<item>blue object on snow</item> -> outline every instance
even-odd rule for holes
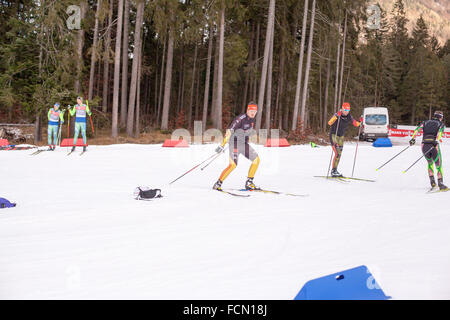
[[[12,203],[6,199],[2,198],[0,198],[0,209],[3,208],[7,208],[14,207],[17,205],[14,203]]]
[[[373,146],[376,147],[392,147],[392,143],[389,138],[378,138],[373,142]]]
[[[376,282],[374,278],[365,265],[363,265],[358,267],[308,281],[302,288],[294,299],[295,300],[386,300],[392,298],[385,295],[383,291]]]

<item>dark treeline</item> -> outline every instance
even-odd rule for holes
[[[74,103],[76,96],[83,95],[93,109],[96,127],[111,130],[112,138],[123,132],[132,137],[151,129],[169,130],[179,127],[192,128],[194,120],[203,121],[204,127],[225,128],[232,117],[242,112],[250,100],[259,104],[257,128],[278,128],[288,133],[310,130],[317,133],[326,129],[326,121],[343,101],[349,101],[357,117],[365,106],[387,106],[390,110],[392,124],[416,124],[420,119],[429,118],[432,110],[441,109],[448,115],[450,111],[450,40],[441,45],[431,33],[422,17],[417,20],[413,31],[409,34],[402,0],[397,0],[391,13],[381,10],[381,18],[378,22],[371,12],[366,10],[369,5],[365,0],[154,0],[28,0],[16,1],[0,0],[0,117],[2,121],[45,123],[46,112],[57,100],[63,106]],[[78,13],[82,23],[76,27]]]

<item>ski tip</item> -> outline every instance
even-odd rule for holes
[[[378,169],[374,170],[376,171],[380,170]]]

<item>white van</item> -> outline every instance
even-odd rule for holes
[[[378,138],[384,138],[388,137],[389,133],[389,118],[388,109],[384,107],[365,107],[363,113],[363,126],[361,131],[360,140],[374,140]]]

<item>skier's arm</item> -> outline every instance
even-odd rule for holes
[[[358,127],[361,125],[361,122],[360,122],[356,120],[351,116],[352,120],[352,122],[353,126]]]
[[[328,125],[330,125],[330,126],[334,124],[334,123],[338,118],[339,117],[341,116],[341,112],[339,110],[339,112],[334,114],[332,118],[328,121]]]
[[[438,134],[437,141],[438,141],[442,142],[442,138],[445,128],[445,127],[443,124],[440,129]]]
[[[221,146],[223,147],[229,140],[232,134],[239,126],[241,122],[241,118],[239,117],[237,117],[231,124],[229,128],[226,131],[225,137],[223,141],[222,142]]]
[[[86,111],[89,116],[92,114],[92,113],[88,105],[86,107]]]
[[[69,112],[71,116],[74,116],[76,112],[76,108],[74,107],[73,107],[69,109]]]
[[[61,111],[60,114],[60,119],[62,125],[64,122],[64,111]]]
[[[49,109],[48,114],[48,120],[50,120],[51,110],[52,109]]]
[[[419,131],[423,126],[423,122],[421,122],[415,130],[411,139],[414,139],[417,134]]]
[[[227,128],[225,136],[221,144],[221,147],[224,147],[229,140],[232,134],[232,132],[229,128],[228,130]]]

